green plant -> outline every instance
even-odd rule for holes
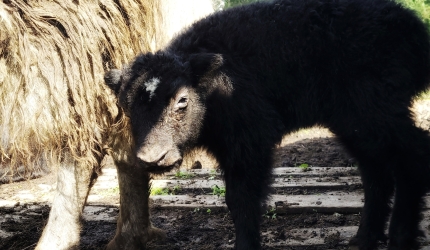
[[[208,180],[212,180],[215,179],[217,174],[215,169],[211,170],[209,175],[210,175],[208,178]]]
[[[304,172],[311,170],[309,168],[309,164],[304,163],[298,166],[298,167],[304,171],[306,171]]]
[[[154,187],[152,188],[151,189],[150,195],[167,195],[169,194],[169,190],[168,188]]]
[[[276,214],[276,209],[274,208],[269,209],[271,210],[266,210],[266,213],[263,215],[267,218],[272,219],[276,219],[277,213]]]
[[[174,195],[180,192],[181,190],[181,188],[177,185],[171,189],[171,194]]]
[[[151,195],[174,195],[180,192],[181,190],[181,188],[177,185],[172,188],[164,187],[166,188],[159,187],[155,187],[151,188],[150,196]]]
[[[213,186],[212,187],[212,194],[214,195],[221,196],[225,196],[226,191],[225,187],[221,187],[221,188],[216,185],[215,185]]]
[[[211,213],[211,209],[208,208],[206,212],[209,214]]]
[[[177,173],[176,171],[175,177],[182,179],[189,179],[195,177],[195,175],[191,173],[184,172],[178,171]]]

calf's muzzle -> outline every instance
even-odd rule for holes
[[[137,158],[146,165],[149,171],[153,170],[158,171],[162,169],[169,169],[180,166],[182,162],[182,157],[178,149],[174,149],[166,150],[160,151],[162,150],[156,150],[156,147],[142,147],[137,152]]]

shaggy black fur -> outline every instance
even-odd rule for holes
[[[259,225],[261,216],[260,205],[267,196],[271,170],[273,149],[284,135],[300,128],[319,125],[329,128],[358,160],[365,192],[365,203],[358,233],[351,243],[362,249],[374,249],[378,241],[385,241],[384,229],[390,212],[390,197],[394,193],[395,199],[389,231],[389,249],[417,249],[416,239],[421,233],[418,227],[423,196],[428,189],[430,177],[430,138],[426,132],[415,126],[410,109],[413,97],[428,86],[430,72],[429,39],[425,26],[412,12],[391,1],[379,0],[279,0],[272,3],[258,3],[217,13],[198,22],[174,40],[164,51],[139,56],[130,66],[121,71],[112,71],[106,75],[106,81],[117,94],[121,105],[130,113],[139,158],[152,168],[171,167],[180,163],[182,154],[194,146],[203,146],[216,157],[224,173],[227,193],[226,200],[235,224],[237,249],[260,249]],[[160,82],[152,93],[144,83],[156,77]],[[150,148],[155,150],[151,157],[146,153]]]

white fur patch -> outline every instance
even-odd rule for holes
[[[158,78],[153,78],[148,81],[144,83],[145,87],[146,87],[146,91],[149,92],[150,96],[151,97],[149,97],[151,101],[151,99],[153,96],[155,91],[158,86],[159,82],[160,84],[160,79]]]

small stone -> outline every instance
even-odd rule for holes
[[[284,202],[282,201],[276,201],[275,204],[275,206],[283,206],[284,204]]]
[[[21,206],[16,206],[16,208],[15,206],[13,210],[16,212],[18,212],[22,210],[24,208]]]

